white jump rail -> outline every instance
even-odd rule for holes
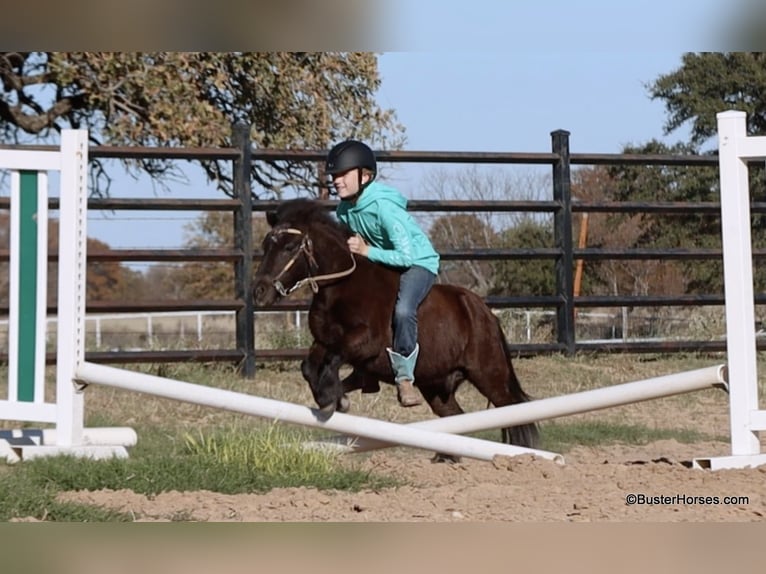
[[[529,454],[562,463],[564,458],[555,453],[423,429],[414,428],[410,426],[340,413],[336,413],[329,418],[322,418],[318,410],[295,404],[212,387],[159,377],[87,362],[82,362],[76,371],[79,383],[102,385],[148,394],[169,399],[270,419],[276,421],[342,432],[348,432],[378,440],[385,439],[400,445],[482,460],[491,460],[496,456],[513,456]]]
[[[710,388],[727,388],[726,365],[720,365],[606,387],[582,392],[535,400],[523,403],[409,424],[408,427],[454,433],[468,433],[519,425],[619,406]],[[335,446],[348,452],[362,452],[392,446],[390,442],[372,440],[357,436],[339,436],[315,443],[319,446],[326,445]]]

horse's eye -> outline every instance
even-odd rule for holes
[[[292,242],[286,246],[285,250],[291,253],[293,253],[297,251],[300,245],[299,242]]]

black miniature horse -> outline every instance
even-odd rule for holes
[[[378,382],[394,383],[394,376],[386,349],[392,342],[392,319],[400,272],[352,255],[345,242],[352,233],[312,200],[285,201],[275,212],[268,212],[267,219],[272,228],[263,241],[263,258],[255,275],[254,300],[257,306],[271,305],[279,298],[304,285],[309,285],[314,292],[309,314],[309,325],[314,341],[301,367],[318,406],[325,415],[348,410],[349,402],[345,393],[359,389],[368,393],[379,390]],[[496,407],[529,401],[515,374],[504,334],[497,319],[479,296],[461,287],[435,284],[419,308],[418,317],[420,351],[414,374],[415,383],[435,415],[442,417],[464,412],[454,397],[458,386],[467,379]],[[539,429],[532,423],[503,429],[503,441],[519,446],[537,448]],[[352,366],[354,371],[341,382],[339,368],[345,364]]]

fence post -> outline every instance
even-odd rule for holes
[[[556,246],[562,251],[555,263],[556,293],[562,302],[557,308],[557,334],[558,342],[563,345],[566,355],[572,356],[575,352],[574,283],[574,265],[572,227],[572,204],[570,171],[569,132],[565,130],[552,131],[552,151],[560,157],[553,165],[553,199],[561,205],[554,215],[554,235]]]
[[[236,313],[236,343],[238,350],[243,353],[243,360],[239,368],[242,375],[248,379],[255,376],[254,322],[254,304],[252,295],[253,281],[252,201],[250,177],[252,157],[250,137],[250,125],[239,123],[232,127],[232,141],[240,151],[240,157],[234,160],[233,180],[235,196],[239,199],[240,204],[234,215],[234,235],[235,247],[242,253],[235,265],[235,297],[243,303]]]

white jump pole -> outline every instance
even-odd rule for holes
[[[619,406],[715,387],[726,387],[727,373],[725,365],[705,368],[571,394],[536,400],[528,402],[409,424],[407,428],[413,428],[452,433],[468,433],[519,425]],[[360,452],[393,446],[390,442],[351,436],[340,436],[323,441],[319,444],[333,444],[350,452]]]
[[[483,460],[491,460],[497,455],[512,456],[529,454],[563,464],[563,457],[559,454],[430,430],[414,428],[410,426],[340,413],[336,413],[328,419],[322,419],[316,410],[303,406],[261,397],[124,370],[82,361],[77,370],[76,378],[79,383],[103,385],[138,392],[165,398],[279,421],[358,435],[374,439],[391,441],[401,445],[458,456]]]

